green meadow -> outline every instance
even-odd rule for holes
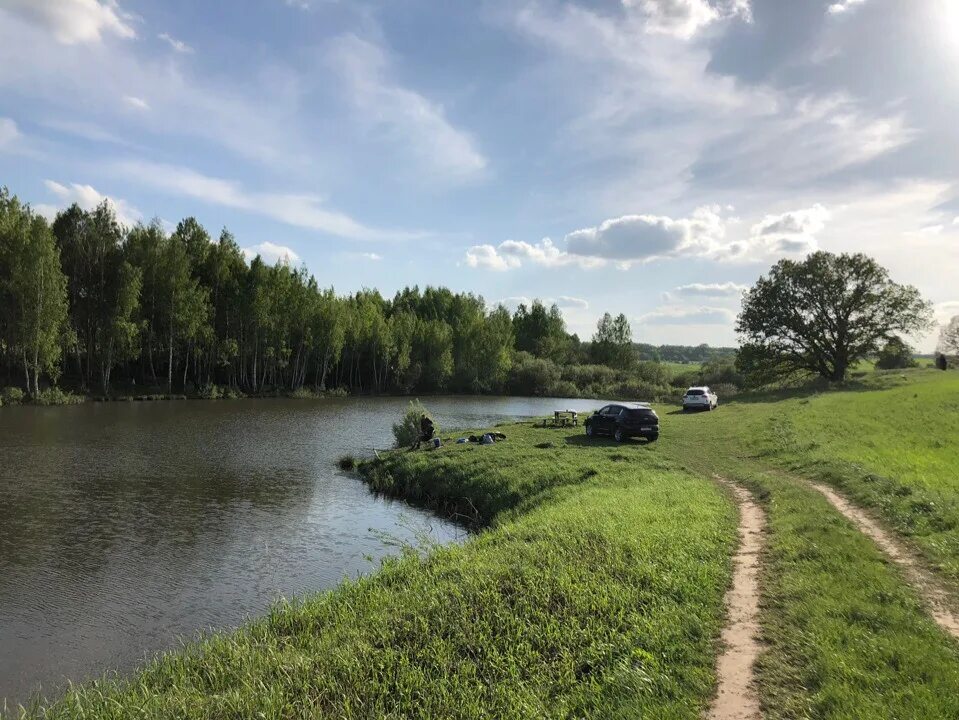
[[[826,482],[869,511],[914,550],[950,589],[959,587],[957,537],[959,374],[919,370],[863,375],[841,390],[742,396],[710,413],[684,414],[674,407],[658,406],[663,429],[658,443],[587,440],[581,428],[547,429],[528,421],[500,427],[509,439],[491,446],[447,444],[437,450],[389,453],[360,463],[359,471],[373,491],[403,498],[459,519],[475,531],[462,546],[409,548],[372,575],[328,592],[278,606],[267,616],[236,632],[214,635],[158,659],[134,675],[77,686],[52,704],[35,704],[24,716],[55,718],[263,717],[268,718],[701,718],[715,691],[715,665],[736,539],[737,507],[714,477],[719,475],[748,487],[767,514],[764,554],[760,559],[761,651],[754,682],[768,718],[959,718],[959,643],[933,623],[917,591],[871,541],[826,501],[807,481]]]

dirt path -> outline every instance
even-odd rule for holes
[[[951,597],[934,576],[924,569],[916,556],[868,515],[834,490],[818,483],[810,482],[811,486],[826,497],[829,502],[864,534],[871,538],[888,557],[900,567],[907,580],[917,591],[926,603],[933,618],[945,631],[959,640],[959,616],[951,608]]]
[[[761,716],[758,697],[753,679],[753,666],[760,652],[758,639],[759,589],[759,557],[762,549],[765,514],[746,489],[716,475],[716,480],[730,490],[737,502],[740,513],[739,532],[740,544],[734,559],[733,584],[726,596],[727,622],[722,634],[724,649],[717,662],[717,694],[706,716],[710,720],[758,720]]]

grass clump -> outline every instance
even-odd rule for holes
[[[354,455],[348,454],[341,457],[337,462],[337,466],[344,471],[352,471],[356,469],[358,463]]]

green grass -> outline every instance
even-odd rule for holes
[[[710,421],[735,425],[745,451],[770,463],[839,488],[859,504],[871,508],[893,529],[910,539],[936,569],[959,584],[959,374],[928,370],[878,372],[863,379],[857,390],[825,393],[770,402],[737,403],[727,408],[729,415]]]
[[[813,396],[731,403],[712,413],[664,415],[663,435],[655,451],[703,474],[719,473],[748,485],[761,500],[768,514],[768,545],[763,567],[761,620],[767,648],[759,665],[759,687],[767,718],[959,718],[959,645],[935,626],[914,592],[875,546],[800,478],[835,481],[847,493],[855,479],[876,491],[876,509],[897,507],[900,497],[893,489],[908,481],[912,464],[903,456],[916,435],[896,441],[883,419],[892,400],[913,397],[956,399],[952,378],[917,373],[877,376],[870,383],[878,389],[825,393]],[[915,435],[938,432],[932,425],[942,409],[934,404],[915,405]],[[924,468],[938,468],[945,473],[934,485],[940,489],[949,485],[947,464],[940,461],[954,449],[927,447]],[[889,472],[891,495],[880,494],[881,483],[866,480],[866,461]],[[823,472],[827,468],[845,468],[843,476]],[[939,427],[946,433],[953,416]],[[941,539],[956,540],[944,530]]]
[[[714,688],[713,668],[735,536],[735,509],[713,483],[656,459],[645,445],[585,444],[581,431],[533,428],[529,424],[504,427],[509,441],[492,446],[447,446],[439,450],[397,454],[363,468],[381,490],[414,495],[421,503],[463,510],[486,529],[461,546],[435,550],[424,559],[414,553],[390,562],[374,576],[275,610],[269,616],[236,633],[219,635],[163,658],[128,679],[81,685],[45,710],[35,709],[29,716],[56,718],[264,717],[269,718],[483,718],[600,717],[699,718]]]

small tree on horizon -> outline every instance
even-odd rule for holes
[[[884,370],[895,369],[903,369],[916,367],[918,364],[914,357],[914,349],[898,337],[892,337],[880,351],[876,364],[876,368]]]
[[[813,374],[834,382],[844,381],[851,366],[876,353],[896,335],[926,331],[932,324],[931,305],[922,299],[917,289],[892,282],[886,269],[864,254],[835,254],[819,251],[802,261],[781,260],[745,294],[737,328],[742,346],[737,361],[740,370],[764,381],[800,374]]]
[[[959,356],[959,315],[955,315],[942,329],[940,335],[938,346],[938,351],[945,360],[946,367],[948,367],[950,357],[954,363]]]

